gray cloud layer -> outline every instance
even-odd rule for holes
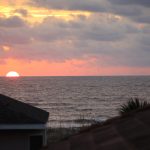
[[[23,19],[16,16],[13,16],[9,18],[0,18],[0,58],[15,58],[29,60],[47,60],[53,62],[64,61],[72,59],[96,58],[96,65],[113,66],[150,67],[150,44],[150,19],[148,5],[149,5],[147,0],[142,1],[136,0],[124,2],[120,0],[111,0],[107,1],[93,0],[83,0],[85,1],[77,0],[73,1],[67,0],[32,0],[33,4],[36,6],[59,9],[74,10],[83,10],[92,11],[93,13],[89,18],[82,15],[74,16],[74,20],[66,21],[59,18],[51,17],[47,17],[44,21],[33,26],[28,25]],[[28,14],[27,10],[16,10],[16,12],[21,14],[25,18]],[[3,45],[10,46],[11,50],[8,52],[3,51]],[[119,19],[113,15],[110,16],[110,13],[120,15],[123,19]]]
[[[11,27],[12,29],[12,27],[16,28],[17,27],[24,26],[25,24],[25,23],[22,19],[17,16],[11,16],[13,17],[5,18],[0,18],[0,27]]]
[[[108,0],[112,3],[123,5],[141,5],[146,7],[150,7],[150,1],[148,0]]]
[[[0,45],[8,45],[12,47],[12,51],[5,53],[1,48],[0,53],[1,51],[0,58],[6,58],[11,57],[24,59],[29,60],[41,60],[45,59],[49,61],[65,61],[71,59],[75,59],[87,57],[93,57],[97,59],[97,65],[114,66],[120,65],[127,66],[138,66],[145,67],[150,66],[150,53],[149,49],[150,37],[149,35],[150,31],[148,25],[143,28],[138,28],[136,24],[130,21],[122,21],[115,18],[110,18],[97,13],[88,17],[78,16],[74,16],[74,20],[67,22],[61,19],[53,17],[48,17],[41,23],[33,27],[27,25],[27,24],[23,26],[21,25],[16,28],[10,24],[4,28],[4,26],[0,26]],[[106,58],[110,61],[104,61],[101,65],[101,58]],[[4,20],[4,22],[8,19]]]
[[[150,8],[149,10],[150,5],[150,1],[148,0],[100,0],[77,0],[73,1],[67,0],[32,0],[30,1],[32,5],[40,7],[45,7],[50,9],[54,9],[73,10],[77,10],[86,11],[97,12],[114,13],[122,16],[122,15],[127,17],[137,22],[146,23],[150,23],[149,21],[150,19]]]
[[[58,9],[73,10],[78,10],[93,11],[95,12],[106,11],[106,8],[104,7],[105,3],[103,1],[95,0],[72,0],[74,1],[66,0],[31,0],[31,4],[34,5],[42,7],[45,7],[54,9]]]

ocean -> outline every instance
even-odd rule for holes
[[[118,110],[122,104],[131,98],[139,97],[142,100],[146,100],[150,102],[150,76],[111,76],[105,77],[97,76],[85,77],[26,77],[12,78],[0,77],[0,93],[17,99],[21,101],[43,109],[49,112],[49,119],[48,126],[53,127],[74,127],[78,126],[83,125],[83,120],[88,122],[88,120],[104,121],[109,118],[119,115]]]

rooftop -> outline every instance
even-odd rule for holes
[[[45,124],[48,120],[49,113],[41,109],[34,107],[30,105],[14,99],[4,95],[0,94],[0,122],[1,126],[3,124]]]
[[[121,117],[117,117],[107,121],[104,124],[100,125],[96,125],[91,127],[84,131],[61,142],[49,145],[48,150],[100,150],[150,150],[150,107],[147,107],[147,108],[130,113]]]

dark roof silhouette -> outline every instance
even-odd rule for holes
[[[30,105],[16,100],[7,96],[0,94],[0,124],[42,124],[47,122],[48,120],[49,113],[41,109],[34,107]]]
[[[49,145],[48,150],[150,150],[150,107],[148,107],[143,110],[137,111],[126,115],[121,117],[117,117],[107,121],[104,124],[100,125],[96,125],[84,131],[83,132],[71,137],[70,138],[59,143]]]

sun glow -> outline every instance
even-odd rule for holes
[[[20,76],[19,73],[18,73],[14,71],[11,71],[7,73],[6,76],[7,77],[19,77]]]

